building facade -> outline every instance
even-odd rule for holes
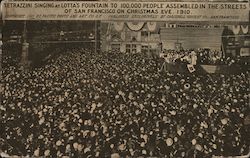
[[[102,34],[101,32],[102,38],[102,50],[105,51],[115,51],[123,53],[156,53],[160,51],[161,49],[161,42],[160,38],[159,29],[160,28],[157,23],[153,23],[139,22],[135,23],[125,22],[104,22],[101,24],[102,30]]]

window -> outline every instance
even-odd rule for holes
[[[120,44],[112,44],[111,47],[112,51],[119,52],[120,50]]]
[[[134,44],[132,44],[132,53],[136,53],[137,52],[136,49],[136,45]]]
[[[142,53],[147,53],[148,51],[148,46],[142,46]]]
[[[126,44],[126,53],[131,53],[130,49],[131,51],[131,45],[130,44]]]

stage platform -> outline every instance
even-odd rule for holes
[[[193,67],[195,68],[195,72],[192,73],[198,73],[205,74],[209,73],[210,74],[237,74],[245,71],[250,68],[247,68],[247,66],[237,65],[230,65],[232,66],[226,65],[197,65]],[[175,63],[173,64],[167,63],[166,66],[167,71],[172,72],[186,73],[190,73],[188,69],[186,64],[179,64]]]

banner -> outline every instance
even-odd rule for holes
[[[154,32],[155,31],[157,27],[157,23],[155,22],[147,22],[147,27],[150,32]]]
[[[130,2],[122,1],[103,1],[99,2],[95,1],[1,1],[2,15],[4,20],[96,20],[119,21],[143,21],[141,22],[150,21],[180,21],[215,22],[220,23],[231,22],[235,23],[238,22],[242,22],[246,23],[249,22],[249,6],[248,2],[156,2],[152,0],[152,2],[138,2],[128,1]]]
[[[234,34],[234,35],[238,35],[241,29],[241,26],[239,25],[234,25],[232,26],[232,30]]]
[[[127,22],[127,25],[130,30],[134,31],[138,31],[142,29],[144,25],[144,22]]]
[[[243,34],[247,34],[249,30],[249,26],[247,25],[245,26],[241,25],[241,27]]]

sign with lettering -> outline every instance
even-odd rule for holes
[[[93,1],[3,1],[1,5],[3,20],[88,20],[123,21],[179,21],[220,22],[249,22],[249,6],[248,2],[154,2],[131,2],[121,1],[117,2],[109,1],[99,1],[101,2]]]

